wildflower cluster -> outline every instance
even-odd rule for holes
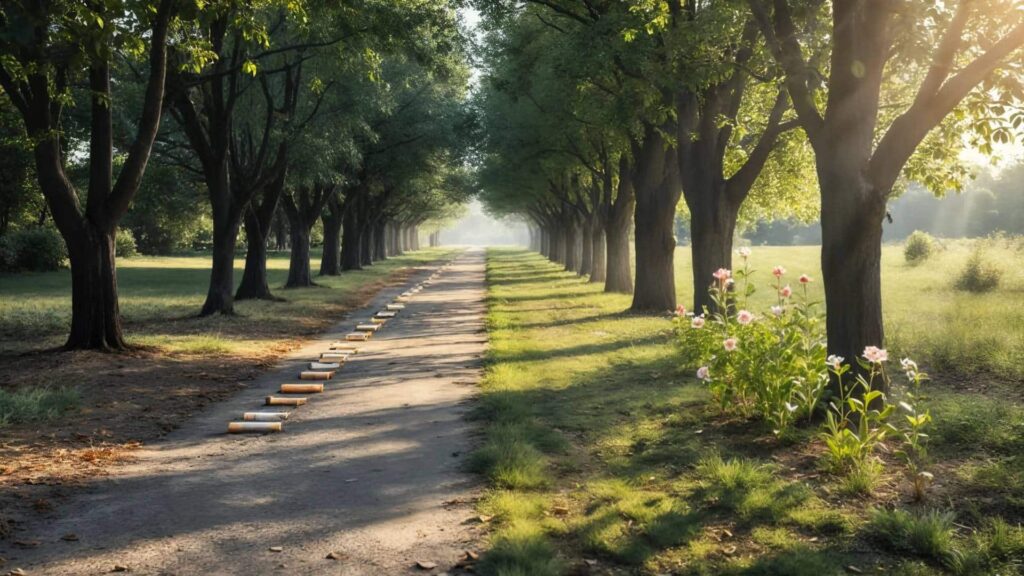
[[[851,379],[852,365],[840,356],[827,355],[823,314],[808,292],[812,278],[804,273],[791,285],[785,267],[775,266],[772,271],[775,302],[765,315],[750,310],[749,299],[756,289],[750,282],[749,249],[741,249],[742,267],[734,271],[722,268],[714,272],[710,291],[713,307],[694,314],[679,307],[675,320],[680,353],[685,364],[696,370],[696,377],[705,384],[722,410],[760,418],[771,424],[776,434],[783,435],[801,418],[811,421],[817,412],[826,414],[820,435],[827,448],[825,465],[836,473],[863,475],[865,470],[881,470],[882,462],[875,454],[876,448],[891,437],[901,441],[896,455],[903,460],[916,497],[922,498],[932,475],[924,470],[927,460],[925,429],[932,419],[928,411],[919,410],[921,383],[928,378],[910,358],[899,362],[909,385],[887,395],[884,390],[894,391],[885,367],[889,360],[887,350],[868,345],[855,361],[860,368]]]
[[[784,283],[786,272],[782,267],[773,268],[774,286],[777,300],[768,314],[758,314],[750,309],[749,300],[756,290],[750,279],[754,271],[749,266],[750,249],[741,249],[738,253],[744,265],[735,271],[720,269],[713,273],[713,282],[710,291],[714,307],[697,314],[677,314],[677,331],[684,362],[697,369],[697,376],[706,383],[713,396],[723,409],[737,412],[745,416],[757,415],[770,422],[777,433],[782,434],[800,417],[810,417],[814,412],[828,383],[828,373],[824,366],[825,342],[820,315],[808,297],[807,286],[812,280],[806,275],[799,277],[803,289],[796,299],[790,285]]]

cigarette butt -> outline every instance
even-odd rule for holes
[[[373,332],[377,331],[380,327],[379,325],[371,323],[362,323],[356,325],[356,331],[362,331]]]
[[[301,406],[307,402],[307,398],[287,398],[283,397],[267,396],[265,400],[267,406]]]
[[[280,393],[285,394],[297,394],[322,393],[324,388],[324,384],[282,384],[280,387]]]
[[[289,412],[245,412],[243,415],[243,421],[268,422],[277,422],[287,420],[290,414]]]
[[[320,371],[307,370],[300,372],[299,377],[300,380],[327,380],[332,379],[335,371]]]
[[[228,428],[229,433],[256,433],[279,432],[283,431],[281,422],[230,422]]]

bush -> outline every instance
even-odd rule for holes
[[[956,281],[955,285],[956,289],[977,293],[982,293],[994,290],[999,284],[1003,270],[987,260],[983,249],[978,248],[971,255]]]
[[[138,255],[135,238],[131,230],[119,228],[116,232],[115,237],[115,255],[119,258],[130,258]]]
[[[935,250],[935,241],[933,237],[925,232],[919,231],[914,231],[906,240],[904,248],[904,255],[907,262],[913,264],[919,263],[929,258]]]
[[[0,246],[0,264],[5,269],[11,271],[49,271],[56,270],[62,267],[67,257],[66,245],[58,232],[49,228],[32,228],[14,232],[6,236]]]

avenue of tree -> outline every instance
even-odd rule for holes
[[[209,290],[200,314],[232,314],[234,299],[276,299],[267,283],[266,256],[271,227],[286,222],[292,254],[286,288],[311,286],[310,241],[312,227],[322,220],[326,244],[319,274],[334,275],[418,247],[419,225],[451,216],[472,192],[463,157],[469,128],[464,105],[468,83],[467,44],[454,4],[446,0],[409,3],[372,0],[345,2],[262,0],[257,2],[161,0],[94,2],[16,0],[0,6],[0,82],[5,139],[24,166],[18,177],[30,170],[45,201],[42,220],[48,213],[68,246],[72,276],[72,325],[65,348],[124,349],[115,268],[115,233],[143,183],[169,193],[152,203],[173,223],[166,206],[193,204],[182,190],[204,188],[212,221],[212,257]],[[239,231],[245,229],[245,270],[236,291],[234,260]]]
[[[675,244],[673,221],[678,214],[689,219],[696,314],[713,305],[708,295],[714,269],[732,267],[732,241],[739,221],[764,217],[820,218],[829,353],[855,359],[867,345],[883,345],[880,275],[881,237],[888,201],[914,181],[939,194],[961,188],[969,173],[959,154],[968,145],[986,153],[995,142],[1009,142],[1022,123],[1021,48],[1024,43],[1024,12],[1015,0],[968,0],[940,3],[918,0],[751,0],[731,2],[636,0],[621,2],[597,0],[476,0],[487,29],[486,71],[476,101],[485,135],[480,151],[485,200],[492,213],[521,216],[529,223],[535,249],[613,291],[633,292],[633,311],[662,312],[676,308],[672,263]],[[631,283],[628,256],[630,211],[635,250],[635,272]]]

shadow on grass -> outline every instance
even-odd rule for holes
[[[729,543],[709,540],[724,525],[748,541],[753,531],[771,528],[797,542],[800,536],[842,533],[848,528],[844,520],[828,513],[806,485],[779,480],[772,465],[745,456],[766,455],[763,447],[741,452],[717,456],[722,447],[701,433],[709,424],[705,419],[706,392],[690,376],[679,371],[664,318],[636,316],[622,312],[628,303],[626,297],[607,298],[535,256],[496,250],[489,260],[491,344],[484,394],[473,416],[485,424],[483,445],[473,458],[474,467],[498,489],[483,506],[498,517],[493,548],[480,568],[483,574],[556,574],[550,563],[558,557],[581,563],[583,554],[606,563],[656,572],[688,567],[680,573],[733,574],[829,574],[841,569],[842,556],[819,545],[810,554],[795,553],[780,545],[762,547],[753,562],[722,553]]]

